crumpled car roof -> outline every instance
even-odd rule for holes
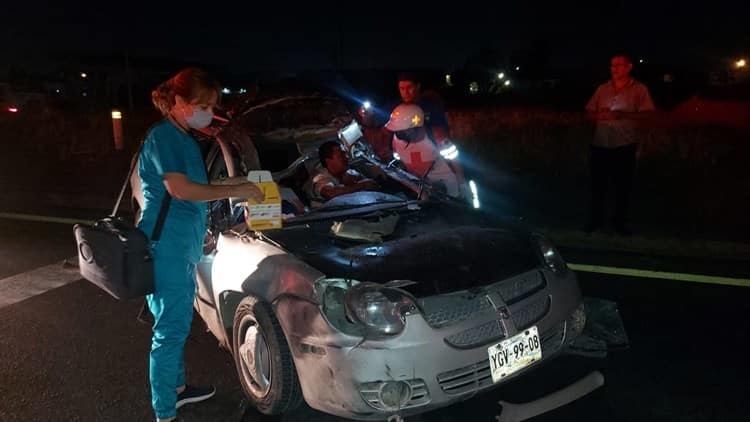
[[[299,143],[309,139],[318,139],[335,135],[340,128],[351,122],[354,117],[345,100],[331,91],[315,87],[290,85],[270,88],[257,92],[251,92],[239,98],[227,107],[232,119],[250,134],[257,143],[269,142],[290,142]]]

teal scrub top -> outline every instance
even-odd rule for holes
[[[196,140],[176,127],[170,120],[164,119],[149,131],[139,158],[138,174],[141,180],[145,201],[138,227],[151,238],[163,199],[167,193],[162,177],[166,173],[183,173],[193,182],[207,184],[207,175],[201,152]],[[194,263],[200,260],[206,228],[207,214],[207,202],[172,199],[162,229],[160,240],[154,244],[154,249],[160,255],[183,257]]]

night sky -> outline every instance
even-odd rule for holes
[[[738,2],[703,1],[698,3],[643,1],[587,1],[580,2],[499,2],[492,6],[463,2],[450,2],[444,7],[421,3],[340,2],[303,9],[281,1],[275,10],[247,0],[242,8],[225,2],[183,3],[182,7],[149,5],[138,7],[132,1],[100,3],[90,7],[60,3],[56,5],[14,1],[3,5],[0,50],[5,52],[4,65],[79,55],[123,56],[187,60],[232,67],[237,70],[331,69],[336,68],[442,68],[459,65],[469,56],[483,47],[507,52],[532,46],[545,46],[552,66],[573,68],[603,61],[612,49],[626,48],[636,56],[659,62],[712,62],[750,53],[750,33],[747,20],[747,7]],[[364,7],[369,13],[353,12]]]

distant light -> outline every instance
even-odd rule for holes
[[[506,80],[504,83],[505,86],[509,86],[511,85],[511,81],[510,80]]]
[[[18,108],[14,107],[8,107],[8,109],[7,110],[12,113],[16,113],[20,110]]]
[[[60,93],[60,90],[58,89],[55,90],[56,93]]]
[[[644,59],[639,59],[639,63],[644,63]]]
[[[453,86],[451,74],[446,74],[445,77],[446,84],[449,86]]]
[[[122,119],[122,114],[121,112],[117,110],[113,110],[111,114],[113,120],[117,120]]]
[[[514,69],[517,71],[521,70],[520,69],[520,66],[518,66]]]
[[[739,59],[735,64],[737,68],[742,68],[746,67],[747,64],[745,59]]]
[[[242,88],[240,88],[239,91],[240,94],[246,93],[247,91],[246,89]]]
[[[230,94],[231,92],[229,88],[223,88],[222,91],[223,94]]]
[[[370,101],[365,101],[363,104],[364,109],[368,110],[369,109],[371,108],[371,104]]]
[[[86,94],[88,93],[84,92],[83,91],[82,96],[86,97],[88,95]]]
[[[82,72],[81,74],[80,72],[80,77],[83,78],[87,78],[88,75],[86,73]]]
[[[469,83],[469,92],[473,94],[478,92],[479,90],[479,86],[477,82],[476,81]]]
[[[505,76],[506,75],[502,72],[501,72],[497,74],[498,78],[499,79],[503,79]]]

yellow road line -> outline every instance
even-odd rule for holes
[[[19,220],[30,221],[43,222],[67,224],[75,224],[79,223],[88,224],[93,224],[95,221],[73,218],[67,218],[47,216],[28,214],[12,213],[0,212],[0,218]]]
[[[745,287],[750,287],[750,279],[725,277],[695,274],[676,273],[648,270],[602,266],[568,263],[568,267],[577,271],[598,273],[614,275],[672,280],[711,284],[727,285]]]

